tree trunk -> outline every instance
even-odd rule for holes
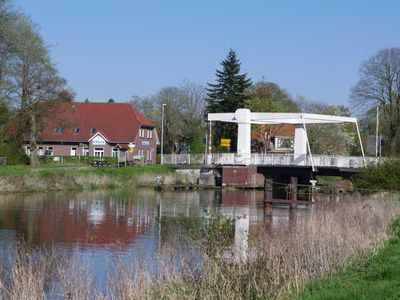
[[[37,127],[35,111],[31,110],[30,111],[30,128],[31,126],[30,135],[30,164],[33,165],[38,165],[39,163],[38,153],[37,144]]]

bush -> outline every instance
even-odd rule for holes
[[[6,157],[7,159],[7,164],[10,165],[14,165],[29,164],[29,158],[24,152],[22,148],[18,145],[14,143],[8,143],[0,142],[0,156]]]
[[[356,189],[375,190],[400,190],[400,160],[396,159],[394,160],[386,160],[380,164],[375,166],[370,166],[365,169],[359,176],[357,176],[354,182],[354,186]]]

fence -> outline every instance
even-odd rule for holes
[[[281,165],[285,166],[294,165],[299,165],[321,167],[359,168],[363,167],[370,164],[374,164],[378,162],[378,159],[374,157],[367,157],[332,155],[318,155],[308,156],[296,157],[292,154],[256,154],[244,155],[233,153],[218,153],[205,156],[204,154],[165,154],[163,159],[165,164],[172,164],[176,165],[181,164],[201,164],[224,165]]]

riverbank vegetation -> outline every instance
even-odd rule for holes
[[[248,244],[243,240],[235,245],[231,230],[235,220],[224,220],[221,216],[205,215],[194,227],[181,216],[168,222],[170,226],[163,227],[168,236],[160,241],[157,254],[158,266],[148,265],[139,258],[135,261],[121,259],[119,263],[110,265],[107,284],[97,285],[90,263],[74,260],[65,253],[60,253],[53,249],[23,249],[17,252],[13,266],[7,271],[0,272],[0,297],[15,299],[22,299],[28,293],[42,299],[45,295],[51,298],[63,297],[73,299],[85,296],[89,299],[201,299],[205,298],[228,299],[282,299],[295,297],[309,287],[310,282],[345,271],[348,267],[367,262],[370,255],[390,255],[387,249],[399,232],[390,230],[390,226],[399,213],[398,203],[389,199],[353,197],[334,202],[321,203],[300,218],[292,214],[289,220],[283,219],[277,222],[274,218],[266,216],[267,224],[250,226]],[[384,273],[370,273],[378,278]],[[199,233],[198,226],[204,229]]]
[[[372,256],[364,261],[356,263],[349,267],[346,271],[330,277],[325,280],[320,281],[316,281],[308,285],[306,292],[300,295],[299,299],[394,299],[398,299],[400,292],[399,281],[400,283],[400,220],[398,219],[393,224],[390,239],[382,250],[376,255]]]
[[[354,187],[362,191],[369,192],[374,192],[383,190],[396,191],[400,190],[400,159],[392,159],[390,160],[383,160],[380,164],[376,165],[372,165],[368,167],[358,176],[356,178],[354,182]]]
[[[155,186],[158,184],[171,184],[176,182],[176,175],[174,169],[166,166],[156,165],[152,165],[128,167],[102,167],[100,168],[74,165],[70,166],[47,166],[33,167],[20,165],[0,168],[0,192],[7,192],[51,191],[62,190],[84,189],[130,187],[151,186]]]

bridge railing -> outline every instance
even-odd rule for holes
[[[296,157],[292,154],[272,154],[274,153],[262,154],[254,153],[249,155],[232,153],[216,153],[206,156],[203,154],[172,154],[164,155],[164,164],[203,164],[226,165],[279,165],[288,166],[292,165],[322,167],[358,168],[371,164],[377,163],[377,159],[374,157],[366,157],[334,155],[318,155],[308,156],[294,158]]]
[[[204,154],[164,154],[163,156],[163,160],[164,164],[204,164],[205,162],[205,158]]]

